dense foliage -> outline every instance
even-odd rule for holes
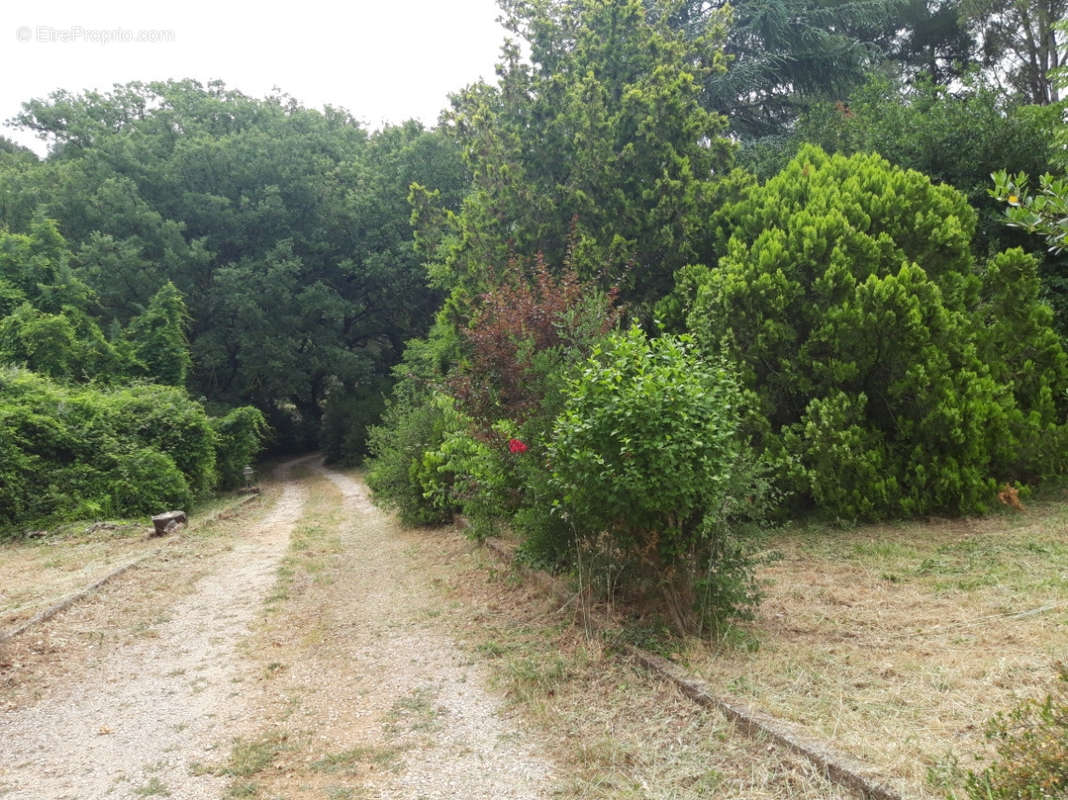
[[[456,96],[446,119],[449,133],[460,145],[474,181],[458,215],[434,214],[433,198],[418,194],[422,238],[430,253],[431,274],[440,286],[484,291],[487,267],[504,265],[514,254],[526,258],[541,253],[550,265],[571,265],[584,280],[603,279],[602,289],[618,285],[625,299],[649,303],[670,286],[671,272],[692,257],[703,219],[713,205],[710,176],[726,168],[730,146],[722,136],[725,119],[701,106],[703,78],[722,69],[723,14],[717,13],[694,36],[673,27],[668,16],[647,14],[639,0],[570,0],[559,3],[506,3],[505,23],[527,46],[507,45],[498,68],[499,86],[478,83]]]
[[[261,412],[251,407],[237,408],[221,419],[209,419],[202,404],[192,400],[184,389],[191,360],[185,332],[189,321],[183,298],[171,282],[163,285],[125,328],[115,323],[106,336],[100,326],[101,307],[97,294],[77,277],[71,265],[74,257],[54,222],[36,216],[26,235],[0,231],[0,283],[11,303],[0,317],[0,432],[4,457],[0,485],[0,527],[11,529],[22,522],[77,517],[154,513],[174,505],[187,506],[216,488],[235,486],[240,470],[260,453],[268,429]]]
[[[310,110],[284,94],[255,100],[216,82],[164,81],[30,100],[17,121],[51,145],[47,159],[0,140],[0,360],[9,389],[0,398],[3,522],[62,514],[133,511],[235,485],[269,429],[279,452],[319,447],[332,462],[357,463],[370,452],[369,483],[408,523],[442,522],[462,512],[477,537],[508,526],[520,535],[524,558],[569,570],[659,604],[683,628],[744,607],[752,597],[740,531],[766,514],[771,496],[847,519],[982,511],[1005,483],[1021,488],[1065,472],[1068,364],[1047,300],[1068,328],[1067,260],[1040,253],[1035,231],[1061,245],[1068,189],[1050,175],[1030,194],[1024,178],[1061,167],[1068,132],[1056,101],[1060,0],[1037,2],[790,0],[501,0],[506,41],[494,83],[479,81],[456,94],[434,130],[411,122],[368,133],[345,110]]]
[[[461,511],[469,520],[473,536],[487,535],[506,523],[523,536],[523,556],[540,566],[572,566],[598,585],[626,592],[660,608],[681,628],[692,629],[728,613],[742,612],[754,597],[746,560],[736,538],[736,523],[759,519],[764,511],[762,480],[744,453],[739,429],[741,397],[732,371],[724,364],[705,362],[684,344],[668,338],[650,340],[636,327],[627,334],[612,333],[619,314],[612,293],[602,293],[565,268],[557,278],[540,259],[524,272],[514,262],[495,288],[481,295],[470,323],[451,344],[460,354],[445,371],[432,355],[448,345],[441,335],[413,348],[383,426],[373,430],[370,482],[378,498],[400,510],[403,519],[434,523]]]
[[[255,409],[243,409],[221,422],[222,435],[217,434],[202,406],[177,387],[141,383],[117,389],[64,385],[21,369],[0,369],[0,474],[0,526],[9,527],[21,521],[157,513],[170,507],[184,507],[216,486],[220,464],[226,472],[233,457],[252,457],[259,449],[263,418]]]
[[[709,363],[691,351],[687,342],[665,336],[650,341],[637,327],[626,332],[607,337],[569,377],[563,389],[564,408],[555,421],[548,452],[555,513],[563,517],[574,533],[576,547],[602,560],[611,554],[617,582],[626,587],[645,585],[662,593],[679,628],[690,628],[692,612],[722,613],[746,604],[752,596],[744,572],[739,576],[735,559],[724,558],[730,519],[746,515],[746,502],[753,503],[753,486],[738,480],[752,472],[743,468],[744,443],[739,434],[742,394],[731,368],[725,363]],[[714,593],[716,604],[702,603],[701,590]]]
[[[71,252],[60,261],[38,253],[62,279],[67,273],[96,294],[93,312],[105,330],[115,322],[143,339],[131,353],[143,366],[140,375],[178,385],[186,382],[192,392],[220,405],[256,404],[273,423],[277,449],[314,447],[327,397],[377,389],[401,353],[405,339],[424,332],[438,296],[427,288],[410,233],[407,193],[413,180],[438,191],[443,209],[455,208],[466,179],[455,145],[413,122],[368,134],[346,112],[309,110],[284,95],[255,100],[215,82],[168,81],[118,86],[108,93],[60,91],[28,103],[17,121],[49,140],[52,153],[42,162],[28,162],[17,153],[0,154],[0,222],[11,236],[31,234],[36,214],[54,219]],[[161,313],[174,323],[179,294],[188,315],[188,362],[181,363],[182,343],[157,329]],[[10,287],[0,282],[0,309],[27,289],[18,274]],[[63,330],[43,330],[43,319],[36,334],[62,340]],[[168,310],[157,293],[172,284]],[[61,310],[55,302],[38,308],[52,315]]]
[[[848,518],[941,512],[960,513],[986,509],[998,483],[1042,478],[1063,471],[1064,413],[1068,360],[1050,324],[1052,312],[1039,301],[1035,260],[1015,249],[977,266],[969,248],[976,215],[959,192],[872,156],[829,156],[809,146],[765,186],[752,185],[741,200],[721,210],[714,223],[727,237],[717,268],[685,274],[684,290],[691,292],[687,324],[712,353],[724,345],[741,366],[745,383],[760,399],[759,429],[769,450],[790,458],[787,487],[826,511]]]

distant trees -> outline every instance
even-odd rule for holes
[[[1068,2],[1064,0],[962,0],[961,9],[962,15],[975,35],[980,48],[983,64],[1005,87],[1018,93],[1030,103],[1041,105],[1057,102],[1061,97],[1056,78],[1056,72],[1063,62],[1061,48],[1066,44],[1065,33],[1056,26],[1068,13]]]
[[[216,82],[205,85],[188,80],[126,84],[108,92],[58,93],[26,103],[18,122],[48,140],[52,149],[48,160],[30,164],[16,151],[0,153],[0,222],[13,232],[27,230],[27,213],[53,218],[72,250],[67,259],[71,274],[94,291],[100,320],[129,328],[139,339],[135,355],[153,376],[188,383],[190,389],[221,405],[252,403],[265,410],[279,434],[279,446],[312,447],[328,397],[379,388],[407,339],[426,330],[439,295],[429,289],[411,235],[407,194],[412,181],[438,191],[442,209],[455,209],[467,180],[456,145],[412,122],[369,135],[345,111],[310,111],[284,95],[255,100]],[[169,283],[186,304],[190,361],[182,366],[157,332],[151,345],[142,340],[158,325],[161,289]],[[12,305],[14,295],[0,287],[0,304]]]
[[[368,135],[344,111],[309,111],[285,96],[254,100],[215,82],[169,81],[118,86],[108,93],[61,92],[27,103],[19,121],[48,140],[52,151],[44,161],[16,147],[0,147],[0,363],[33,370],[39,379],[17,378],[28,406],[0,408],[0,422],[59,413],[64,391],[108,407],[112,397],[92,393],[121,386],[132,404],[160,394],[149,382],[176,387],[170,408],[201,416],[210,453],[191,456],[200,466],[184,465],[184,455],[129,430],[137,420],[110,415],[106,432],[123,452],[146,452],[116,463],[111,448],[101,461],[80,445],[69,451],[38,451],[22,427],[11,428],[11,463],[21,465],[12,485],[39,470],[55,471],[55,497],[82,498],[101,513],[126,513],[156,502],[188,502],[217,484],[233,486],[268,432],[267,414],[279,449],[315,446],[324,409],[331,405],[340,458],[358,458],[363,439],[349,434],[348,425],[364,427],[372,420],[338,413],[351,395],[365,396],[373,417],[405,341],[428,327],[438,295],[428,288],[411,236],[407,193],[413,180],[436,189],[443,209],[455,209],[467,179],[455,144],[413,122]],[[63,504],[11,499],[4,521],[62,512]],[[92,481],[56,467],[55,457],[95,464]],[[106,486],[128,467],[130,494],[105,496]],[[221,416],[212,418],[183,392],[187,389]],[[145,489],[154,468],[167,489]]]
[[[210,419],[203,405],[184,391],[191,356],[184,332],[188,319],[183,299],[172,283],[165,284],[125,329],[115,322],[103,333],[98,296],[74,274],[72,253],[52,221],[36,217],[28,234],[0,233],[0,343],[0,536],[27,520],[56,520],[73,517],[144,514],[202,499],[221,482],[232,486],[233,474],[260,452],[268,430],[261,411],[250,407],[236,408],[221,419]]]
[[[829,3],[812,0],[746,0],[730,3],[724,55],[725,68],[703,78],[705,107],[728,116],[732,132],[744,140],[785,134],[800,114],[814,101],[843,98],[854,87],[863,82],[870,69],[884,56],[880,40],[892,21],[899,19],[900,4],[881,0],[835,0]],[[692,32],[706,27],[713,9],[727,9],[728,3],[687,2],[668,18],[684,30]],[[648,3],[653,9],[663,4]]]

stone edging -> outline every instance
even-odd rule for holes
[[[36,614],[26,621],[8,632],[0,632],[0,645],[20,635],[32,627],[50,619],[91,594],[104,585],[147,560],[159,555],[167,545],[163,545],[113,570],[89,585],[71,594]],[[225,514],[238,509],[260,496],[253,494],[243,497],[231,506],[221,510],[204,520],[199,524],[209,524],[220,518]]]
[[[902,800],[902,796],[883,782],[871,767],[847,755],[834,751],[823,743],[800,734],[789,724],[735,702],[727,702],[712,695],[704,682],[691,677],[679,666],[661,657],[632,645],[625,645],[626,651],[642,666],[672,682],[688,697],[701,706],[718,709],[747,735],[764,737],[784,748],[804,757],[817,766],[827,779],[872,800]]]
[[[769,739],[779,746],[804,757],[817,766],[827,779],[871,800],[903,800],[902,795],[887,785],[871,767],[850,756],[835,751],[823,743],[801,734],[791,725],[768,715],[735,702],[728,702],[714,696],[703,682],[691,676],[681,667],[657,655],[628,644],[624,650],[644,668],[675,684],[682,693],[701,706],[718,710],[747,735]],[[483,543],[498,559],[511,563],[515,554],[496,540],[486,539]],[[544,588],[551,590],[556,582],[551,576],[539,571],[526,569],[527,574],[535,577]]]

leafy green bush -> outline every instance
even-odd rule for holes
[[[141,514],[159,513],[162,509],[187,507],[193,498],[186,478],[169,455],[148,447],[142,447],[122,456],[108,475],[111,489],[110,493],[112,508],[103,509],[104,513]],[[88,516],[82,511],[77,516]]]
[[[381,425],[371,427],[368,437],[369,449],[372,457],[366,479],[377,500],[399,512],[401,520],[408,524],[433,524],[448,521],[459,507],[452,499],[448,487],[452,477],[440,470],[442,460],[434,455],[449,434],[462,429],[463,420],[454,407],[452,399],[441,393],[414,397],[396,393],[385,413]]]
[[[105,395],[106,406],[113,415],[112,427],[118,434],[138,441],[169,456],[186,479],[194,497],[200,497],[210,492],[216,485],[216,438],[210,421],[203,407],[189,398],[185,390],[175,386],[144,384],[119,389]]]
[[[560,409],[562,376],[571,364],[586,358],[594,341],[614,326],[620,312],[614,306],[615,292],[602,292],[566,268],[555,274],[540,257],[527,265],[512,260],[493,286],[474,300],[452,295],[430,339],[410,343],[391,405],[380,427],[371,429],[370,443],[373,456],[369,479],[381,500],[400,509],[402,517],[423,523],[446,518],[461,510],[472,524],[471,534],[477,538],[495,531],[500,523],[512,523],[525,538],[535,529],[539,535],[527,539],[529,555],[540,564],[561,564],[567,546],[558,536],[543,536],[552,507],[545,454],[554,418]],[[509,449],[512,440],[528,443],[530,452],[522,455]],[[458,323],[469,314],[468,325]]]
[[[229,476],[233,459],[242,466],[256,454],[263,428],[262,415],[254,409],[239,409],[213,424],[200,404],[190,399],[181,388],[147,384],[115,389],[64,385],[22,369],[0,368],[0,526],[10,527],[22,521],[153,513],[174,506],[187,507],[216,487],[216,447],[224,454],[223,468]]]
[[[52,378],[61,379],[70,377],[74,369],[76,342],[73,327],[63,314],[46,314],[34,308],[28,303],[24,303],[0,321],[0,362],[21,365]]]
[[[609,335],[565,385],[565,408],[556,421],[548,453],[557,500],[556,512],[567,521],[574,534],[579,555],[600,560],[616,571],[619,584],[640,592],[656,591],[667,601],[667,608],[678,626],[690,629],[706,617],[737,611],[752,599],[750,591],[724,592],[727,583],[742,587],[750,585],[745,561],[732,557],[736,551],[727,542],[732,511],[753,489],[737,485],[744,448],[738,431],[743,397],[732,369],[725,362],[705,362],[692,351],[689,338],[662,337],[651,341],[636,327],[626,333]],[[700,602],[707,598],[722,605],[712,607]],[[697,594],[702,580],[709,592]]]
[[[215,435],[215,447],[216,467],[220,488],[227,489],[241,485],[244,480],[243,470],[247,466],[251,466],[260,451],[269,432],[269,428],[263,415],[258,409],[250,406],[244,406],[232,410],[223,417],[211,419],[211,426]]]
[[[686,270],[687,324],[709,353],[725,346],[760,403],[753,430],[761,435],[764,447],[784,466],[780,485],[827,512],[845,518],[869,518],[937,512],[966,513],[987,509],[999,484],[1037,479],[1064,470],[1064,386],[1068,380],[1068,360],[1050,324],[1050,311],[1039,300],[1034,260],[1016,249],[978,268],[969,249],[976,216],[959,192],[915,172],[894,168],[878,156],[829,156],[809,145],[776,177],[763,186],[754,185],[718,215],[713,226],[730,233],[717,269]]]
[[[996,742],[998,758],[994,764],[979,773],[969,773],[966,783],[967,796],[972,800],[1046,800],[1068,796],[1068,665],[1063,663],[1058,666],[1059,679],[1055,690],[1042,701],[1030,700],[1024,701],[1007,715],[998,714],[987,725],[987,736]]]

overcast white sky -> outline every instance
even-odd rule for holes
[[[34,3],[5,0],[0,6],[0,122],[19,112],[23,101],[63,88],[73,91],[110,89],[114,83],[192,77],[205,82],[217,78],[253,97],[262,97],[276,86],[312,108],[327,104],[345,108],[372,127],[413,117],[433,125],[449,94],[480,78],[494,79],[493,66],[505,34],[496,22],[498,11],[494,0],[403,0],[399,2],[300,0],[283,3],[182,0],[161,3],[144,0],[40,0]],[[1,133],[43,153],[42,143],[5,126]],[[141,36],[165,41],[136,41]]]

